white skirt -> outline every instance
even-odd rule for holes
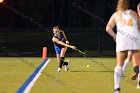
[[[127,34],[124,35],[120,34],[122,35],[117,35],[116,38],[116,52],[122,51],[133,50],[140,50],[140,35],[139,37],[135,37],[131,35]]]

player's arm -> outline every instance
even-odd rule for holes
[[[116,23],[115,20],[115,14],[113,14],[110,19],[106,27],[106,31],[115,41],[116,39],[116,34],[113,30],[114,27]]]
[[[63,30],[60,30],[60,31],[63,35],[67,45],[68,43],[69,45],[69,42]]]
[[[139,32],[140,30],[140,20],[138,16],[137,12],[133,11],[132,10],[131,15],[135,20],[139,20],[137,21]]]
[[[140,32],[140,14],[138,17],[137,15],[138,21],[138,28]]]
[[[140,2],[137,6],[137,12],[139,16],[138,18],[140,19]]]
[[[140,32],[140,2],[137,6],[138,19],[138,28]]]
[[[140,18],[138,18],[138,28],[140,32]]]
[[[140,10],[138,13],[138,28],[140,32]]]
[[[52,41],[63,46],[70,48],[75,49],[75,46],[72,46],[68,44],[66,44],[63,42],[58,40],[58,39],[54,37],[53,36]]]

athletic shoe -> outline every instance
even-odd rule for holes
[[[61,70],[60,66],[57,71],[58,72],[62,71]]]
[[[70,64],[69,60],[65,61],[69,64],[67,65],[65,65],[65,71],[69,71]]]
[[[138,76],[139,75],[135,73],[135,75],[134,73],[131,77],[131,80],[136,80],[136,79]]]
[[[114,88],[114,93],[120,93],[120,88],[116,88],[115,90]]]

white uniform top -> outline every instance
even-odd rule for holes
[[[134,19],[130,14],[131,10],[126,10],[128,11],[123,12],[121,18],[117,23],[116,25],[117,27],[116,43],[116,52],[128,50],[140,50],[140,31],[138,29],[138,24],[137,20]]]

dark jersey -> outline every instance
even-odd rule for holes
[[[61,53],[61,49],[65,46],[63,46],[54,42],[54,49],[55,47],[56,54],[60,54]],[[65,43],[65,41],[62,33],[60,33],[60,37],[59,37],[55,35],[52,37],[59,39],[57,40],[61,41]]]

